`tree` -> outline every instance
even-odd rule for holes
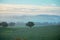
[[[0,25],[1,27],[1,22]]]
[[[0,22],[0,26],[1,28],[1,24]]]
[[[9,25],[10,26],[15,26],[15,23],[14,22],[10,22]]]
[[[1,25],[3,27],[8,27],[8,23],[6,22],[2,22]]]
[[[30,22],[26,23],[26,26],[29,26],[30,28],[34,26],[35,25],[34,22]]]

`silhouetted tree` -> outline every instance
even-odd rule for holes
[[[29,26],[30,28],[34,26],[35,25],[34,22],[30,22],[26,23],[26,26]]]
[[[9,25],[10,26],[15,26],[15,23],[14,22],[10,22]]]
[[[1,27],[1,22],[0,25]]]
[[[6,22],[2,22],[1,25],[3,27],[8,27],[8,23]]]
[[[1,27],[1,22],[0,25]]]

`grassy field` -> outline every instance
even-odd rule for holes
[[[47,26],[43,27],[39,27],[27,28],[0,28],[0,40],[60,40],[60,27],[58,26]]]

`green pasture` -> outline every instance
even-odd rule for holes
[[[60,40],[60,27],[58,26],[47,26],[43,27],[37,27],[29,28],[25,27],[21,28],[0,28],[0,40]]]

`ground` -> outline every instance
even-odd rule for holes
[[[39,27],[27,28],[23,27],[25,28],[0,28],[0,40],[60,40],[60,30],[59,32],[60,28],[59,26],[45,26],[43,27]]]

